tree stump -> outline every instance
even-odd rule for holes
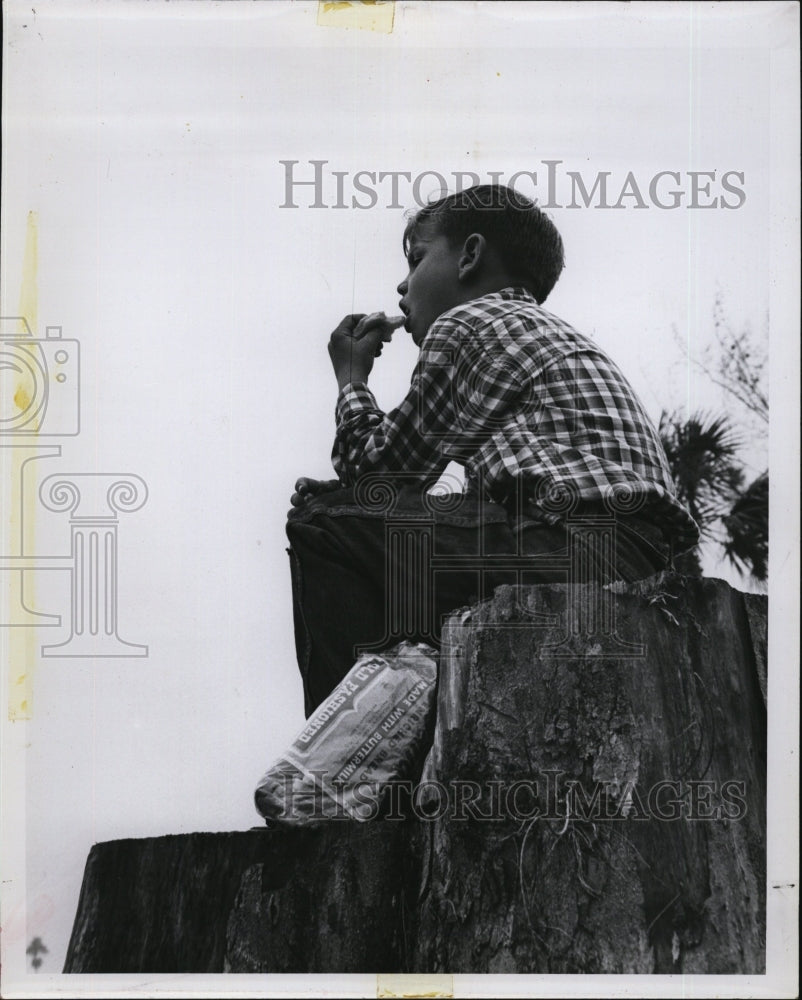
[[[765,971],[766,599],[736,592],[723,582],[665,575],[610,589],[561,585],[497,589],[494,599],[453,615],[444,633],[434,743],[421,786],[405,821],[331,822],[322,829],[187,835],[95,845],[90,854],[65,969],[70,972],[760,973]]]
[[[320,971],[361,972],[371,969],[402,971],[403,843],[399,824],[334,822],[315,830],[203,833],[97,843],[90,852],[64,971],[87,973],[146,973],[295,972]]]
[[[429,893],[422,914],[415,968],[449,972],[660,973],[762,973],[765,969],[765,706],[758,669],[765,666],[766,600],[738,593],[722,581],[661,576],[615,589],[609,628],[565,634],[573,592],[566,586],[497,589],[495,598],[451,619],[441,653],[438,713],[431,776],[452,788],[451,800],[480,790],[470,815],[443,817],[431,827]],[[592,611],[601,594],[587,586],[581,596]],[[558,625],[532,625],[533,615],[558,617]]]

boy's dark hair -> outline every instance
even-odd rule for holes
[[[420,224],[431,223],[444,235],[455,241],[462,241],[473,233],[480,233],[495,248],[512,277],[519,281],[533,293],[538,303],[544,302],[555,284],[564,266],[564,253],[562,239],[553,222],[534,202],[513,189],[497,184],[475,186],[439,199],[421,208],[408,222],[403,237],[404,254],[408,253],[410,241]]]

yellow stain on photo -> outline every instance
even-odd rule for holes
[[[11,627],[7,630],[10,674],[8,717],[11,722],[31,719],[32,703],[32,670],[36,655],[36,629],[30,625],[18,624],[13,621],[13,612],[21,599],[24,607],[34,607],[34,573],[20,571],[5,573],[9,590],[7,607],[12,613]],[[9,504],[8,538],[22,545],[18,554],[35,552],[37,489],[35,463],[26,461],[30,454],[29,449],[11,448],[11,472],[8,482],[19,485]],[[26,318],[32,330],[37,330],[38,309],[38,214],[31,210],[27,216],[25,245],[18,315]],[[15,386],[13,398],[15,405],[23,412],[31,403],[30,388],[24,381]],[[28,479],[22,492],[23,468],[26,463]],[[20,320],[18,334],[23,337],[27,331]]]
[[[377,999],[386,1000],[393,998],[437,998],[452,998],[454,994],[453,976],[445,974],[416,975],[412,974],[378,974],[377,979]]]
[[[319,0],[316,25],[322,26],[375,31],[390,34],[393,29],[395,5],[394,0]]]

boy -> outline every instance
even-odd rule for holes
[[[641,579],[669,566],[673,554],[697,543],[698,528],[675,496],[668,466],[657,434],[623,375],[596,345],[541,307],[564,267],[562,239],[553,224],[530,200],[501,185],[480,185],[425,206],[407,223],[403,243],[409,271],[398,287],[405,328],[421,350],[408,394],[397,409],[382,413],[367,385],[386,327],[348,315],[331,334],[329,352],[338,386],[333,464],[340,480],[330,483],[299,479],[288,521],[297,649],[308,714],[352,666],[358,647],[387,647],[400,638],[437,642],[443,615],[486,595],[500,582],[565,582],[569,521],[578,517],[615,524],[614,551],[606,551],[591,530],[583,540],[582,582]],[[465,468],[465,492],[437,506],[425,493],[452,460]],[[513,577],[504,555],[522,557]],[[413,530],[388,534],[390,519]],[[417,524],[420,546],[410,542]]]

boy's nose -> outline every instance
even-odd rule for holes
[[[408,284],[408,279],[404,278],[397,287],[398,294],[403,296],[407,292]]]

